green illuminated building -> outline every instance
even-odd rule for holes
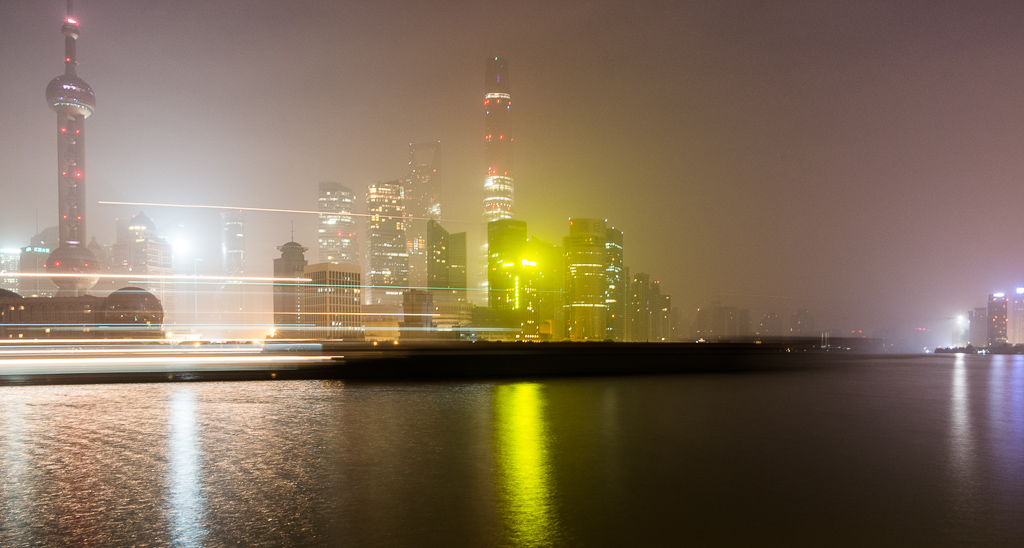
[[[505,326],[516,331],[508,338],[534,340],[548,340],[561,336],[555,322],[562,302],[563,256],[559,247],[535,238],[527,238],[526,222],[504,219],[488,223],[488,306],[501,317]]]

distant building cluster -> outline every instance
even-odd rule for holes
[[[515,218],[511,84],[508,61],[497,56],[485,60],[483,110],[483,215],[480,230],[485,242],[480,256],[468,249],[467,231],[452,232],[446,225],[437,193],[440,141],[409,143],[407,171],[400,178],[367,185],[363,213],[358,213],[360,195],[341,183],[326,180],[317,186],[317,237],[314,264],[307,262],[307,247],[293,240],[281,245],[273,267],[273,322],[278,337],[384,341],[402,338],[420,339],[536,341],[614,341],[659,342],[676,340],[678,332],[669,294],[645,273],[632,275],[624,263],[624,234],[601,219],[571,218],[561,242],[547,242],[529,235],[526,222]],[[0,250],[0,335],[5,338],[131,336],[131,323],[141,337],[163,336],[165,329],[196,338],[204,331],[246,323],[247,239],[245,214],[237,209],[220,213],[220,266],[208,265],[167,237],[144,212],[116,220],[116,241],[105,245],[86,237],[85,119],[95,112],[95,93],[77,74],[78,21],[69,13],[61,28],[65,38],[65,72],[48,84],[45,97],[57,116],[58,224],[40,231],[23,247]],[[487,297],[471,303],[468,272],[482,271]],[[203,310],[203,302],[216,302],[215,310]]]
[[[691,325],[686,339],[691,340],[716,342],[747,339],[800,338],[818,338],[824,333],[816,324],[815,317],[806,309],[797,310],[786,317],[776,312],[765,312],[756,321],[752,318],[749,309],[732,306],[725,306],[718,302],[712,302],[710,306],[698,309],[696,318]],[[863,334],[852,333],[844,335],[848,337],[861,338]]]
[[[1024,345],[1024,288],[1017,288],[1014,294],[999,292],[988,295],[985,306],[975,308],[957,316],[952,338],[952,347],[956,348],[1005,352],[1018,345]]]
[[[64,73],[50,81],[46,89],[47,102],[57,115],[57,149],[58,225],[44,230],[32,238],[29,245],[19,250],[5,249],[0,257],[0,339],[163,338],[164,307],[160,302],[169,300],[162,281],[157,283],[155,293],[142,288],[171,268],[167,243],[153,236],[152,222],[141,214],[128,221],[118,222],[116,245],[106,249],[93,239],[87,243],[85,181],[85,120],[95,111],[95,95],[90,86],[77,75],[76,43],[79,36],[79,23],[70,12],[70,1],[69,11],[61,29],[65,38]],[[98,285],[110,293],[105,297],[94,296],[88,292]]]
[[[378,341],[402,338],[530,341],[591,340],[654,342],[675,340],[671,300],[646,273],[631,278],[623,262],[623,233],[599,219],[570,219],[567,236],[556,243],[529,236],[526,222],[514,218],[514,190],[509,62],[497,56],[485,63],[483,214],[484,247],[482,265],[486,301],[472,304],[466,275],[470,269],[466,232],[453,233],[444,227],[436,194],[438,142],[410,143],[408,171],[403,179],[368,185],[364,229],[360,238],[350,224],[338,229],[355,211],[337,204],[351,204],[352,191],[333,182],[319,185],[319,261],[324,264],[355,263],[339,246],[364,242],[365,269],[359,308],[336,301],[312,314],[310,300],[323,293],[351,295],[352,288],[337,285],[333,280],[313,280],[303,257],[307,248],[293,241],[280,247],[281,258],[275,260],[275,278],[292,278],[297,281],[275,281],[275,328],[280,336],[290,337],[325,332],[339,322],[347,326],[356,314],[362,330],[345,331],[344,337]],[[324,324],[318,314],[338,314],[337,319]]]

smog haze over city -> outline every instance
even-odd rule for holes
[[[1024,2],[731,2],[447,2],[0,0],[0,546],[338,546],[1024,546],[1024,271],[1018,215],[1024,171]]]
[[[437,187],[444,225],[479,241],[483,169],[483,66],[487,56],[501,56],[510,62],[516,166],[515,217],[529,223],[529,234],[560,242],[571,217],[601,218],[624,232],[625,265],[659,279],[686,321],[712,301],[783,314],[809,308],[823,329],[878,331],[927,327],[947,340],[953,316],[985,302],[986,295],[1024,285],[1024,261],[1015,251],[1024,234],[1014,212],[1022,197],[1024,122],[1020,89],[1024,89],[1024,6],[1018,2],[420,2],[138,1],[80,2],[79,72],[97,92],[97,114],[89,119],[89,233],[105,243],[114,240],[114,219],[144,211],[170,240],[188,242],[188,258],[219,264],[218,215],[208,210],[98,204],[116,201],[316,210],[317,182],[335,180],[352,188],[361,203],[368,183],[404,177],[409,142],[439,140]],[[37,228],[55,225],[53,114],[43,99],[43,86],[62,69],[62,2],[5,0],[0,6],[0,136],[0,247],[24,247]],[[277,246],[291,239],[315,247],[316,215],[247,212],[246,274],[270,276]]]

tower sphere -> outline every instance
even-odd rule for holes
[[[54,276],[51,280],[60,290],[71,290],[84,291],[92,288],[98,281],[100,269],[95,254],[86,247],[77,245],[65,244],[54,250],[48,257],[45,266],[47,272],[53,274],[63,274],[59,276]],[[73,276],[64,276],[67,274],[73,274]]]
[[[51,80],[46,89],[46,100],[55,111],[66,111],[73,115],[81,115],[86,118],[91,115],[95,108],[95,95],[91,87],[83,80],[75,75],[63,74]]]

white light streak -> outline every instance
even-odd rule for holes
[[[20,277],[38,277],[42,278],[65,277],[75,278],[90,277],[126,279],[169,280],[203,280],[236,281],[283,282],[313,282],[308,278],[286,278],[264,277],[245,277],[177,274],[173,275],[122,274],[90,273],[50,273],[28,272],[5,272],[3,276]]]
[[[324,212],[313,210],[303,210],[276,208],[267,208],[232,206],[224,206],[197,204],[178,204],[143,202],[101,201],[97,204],[106,205],[122,205],[152,207],[161,207],[182,208],[251,211],[281,213],[313,214],[317,215],[328,214],[335,216],[358,217],[378,217],[401,218],[413,220],[431,220],[431,217],[418,217],[399,215],[366,214],[354,213]],[[476,221],[469,221],[449,219],[445,219],[445,223],[476,223]]]

